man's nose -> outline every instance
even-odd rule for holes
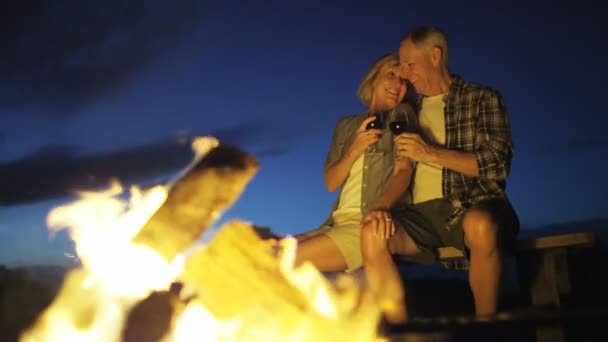
[[[400,77],[403,79],[409,79],[409,67],[408,69],[407,65],[401,65],[400,68]]]

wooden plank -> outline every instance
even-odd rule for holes
[[[590,232],[578,232],[574,233],[546,236],[518,241],[518,250],[522,251],[526,251],[542,249],[566,247],[589,247],[594,245],[596,240],[595,235]]]
[[[464,257],[464,252],[454,247],[443,247],[438,249],[439,257],[439,259],[443,261],[446,260],[462,258]]]
[[[518,251],[527,251],[566,247],[589,247],[594,245],[596,241],[595,235],[590,232],[579,232],[575,233],[545,236],[518,241]],[[464,253],[459,249],[452,247],[443,247],[438,248],[439,258],[442,261],[464,257]]]
[[[565,335],[562,327],[558,325],[553,325],[549,326],[542,326],[536,329],[536,342],[560,342],[565,341]]]

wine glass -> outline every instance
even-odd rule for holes
[[[408,132],[416,132],[416,128],[414,123],[410,121],[408,116],[407,109],[400,106],[398,106],[391,111],[389,122],[389,128],[393,134],[393,135],[397,136],[403,133]]]
[[[408,116],[408,110],[411,110],[411,107],[398,106],[391,111],[389,119],[389,128],[393,135],[397,136],[403,133],[410,132],[417,132],[416,123],[409,119],[413,116]],[[403,157],[396,156],[396,160],[401,160],[406,159]]]
[[[383,129],[384,123],[383,123],[381,115],[378,113],[373,115],[375,116],[375,120],[372,121],[367,124],[366,129],[366,130],[371,129]]]
[[[369,122],[366,126],[366,130],[373,129],[380,129],[380,130],[384,129],[384,123],[383,118],[384,114],[383,112],[379,112],[372,115],[376,118],[373,121]],[[373,143],[366,148],[366,153],[371,153],[376,151],[376,149],[377,143]]]

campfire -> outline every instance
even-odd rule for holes
[[[323,275],[310,264],[294,265],[297,244],[294,238],[265,239],[251,223],[235,220],[223,225],[207,245],[196,244],[200,237],[240,195],[257,170],[257,162],[253,156],[238,149],[220,144],[210,136],[194,139],[195,158],[175,181],[143,190],[137,187],[125,191],[118,182],[105,191],[81,193],[78,201],[53,209],[48,216],[48,225],[53,232],[66,228],[75,244],[81,265],[66,276],[62,288],[52,303],[20,337],[21,341],[326,341],[380,341],[376,332],[380,313],[372,295],[349,275],[341,275],[331,280]]]

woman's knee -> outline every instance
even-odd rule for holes
[[[388,240],[376,235],[373,230],[372,224],[366,224],[361,227],[361,251],[364,258],[372,258],[379,253],[388,252]]]

